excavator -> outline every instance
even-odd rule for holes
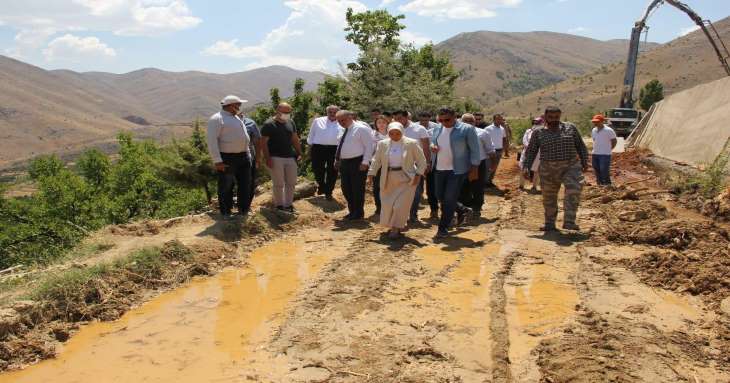
[[[634,129],[641,118],[641,114],[635,107],[634,91],[640,43],[643,32],[648,29],[647,22],[652,13],[660,6],[666,3],[687,14],[699,27],[707,37],[728,76],[730,76],[730,66],[728,62],[730,55],[727,48],[721,39],[719,34],[710,21],[703,19],[687,5],[677,0],[652,0],[642,18],[636,22],[632,30],[621,99],[618,108],[610,109],[607,113],[607,117],[613,128],[619,136],[627,137]]]

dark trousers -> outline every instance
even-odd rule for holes
[[[373,195],[376,207],[376,211],[379,212],[381,209],[380,188],[380,180],[381,174],[380,169],[375,176],[373,180]]]
[[[337,178],[337,171],[334,165],[337,148],[337,145],[322,145],[314,144],[311,149],[311,158],[312,168],[321,194],[331,195],[334,189]]]
[[[495,175],[503,154],[503,149],[498,149],[500,150],[496,150],[496,159],[494,160],[496,163],[495,168],[494,166],[494,171],[488,170],[487,169],[487,173],[486,184],[489,185],[493,184],[493,179]]]
[[[611,183],[610,175],[611,155],[597,155],[593,154],[592,157],[592,165],[594,169],[597,181],[599,185],[610,185]]]
[[[436,170],[434,175],[436,195],[441,205],[441,214],[438,229],[441,232],[447,231],[457,210],[463,210],[463,206],[458,201],[466,176],[466,174],[456,174],[452,171],[440,171]]]
[[[473,209],[474,212],[479,213],[482,209],[484,202],[484,187],[486,183],[486,178],[488,173],[487,160],[482,160],[478,168],[478,178],[470,182],[466,176],[460,197],[459,202]]]
[[[424,186],[424,181],[423,176],[416,188],[414,199],[411,206],[410,213],[410,219],[415,221],[418,217],[418,211],[423,192]]]
[[[356,158],[340,160],[340,166],[341,186],[343,194],[347,202],[349,212],[351,216],[358,218],[364,217],[365,188],[367,175],[367,171],[360,170],[360,166],[363,158],[361,156]]]
[[[435,188],[435,181],[434,179],[435,171],[430,171],[426,176],[426,192],[429,205],[432,212],[436,211],[437,213],[439,206],[438,199],[436,195]]]
[[[241,153],[221,153],[223,163],[227,165],[225,171],[218,173],[218,195],[221,214],[230,214],[233,207],[233,198],[234,186],[237,186],[237,200],[239,212],[243,213],[247,213],[250,205],[251,185],[251,161],[247,152]]]
[[[255,158],[251,158],[251,169],[250,190],[249,197],[245,206],[244,211],[250,211],[253,199],[254,199],[257,183],[258,171],[257,167],[257,162]]]

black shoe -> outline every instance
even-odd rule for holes
[[[225,221],[230,221],[234,219],[234,217],[229,213],[223,213],[222,215],[222,219]]]
[[[449,235],[448,231],[442,230],[438,230],[435,236],[436,240],[437,239],[447,238]]]
[[[465,208],[461,211],[457,212],[457,220],[456,224],[459,225],[463,224],[463,223],[471,217],[473,211],[469,208]]]
[[[277,206],[276,205],[276,210],[282,211],[286,211],[285,207],[281,205]]]
[[[563,229],[567,230],[576,231],[580,231],[580,227],[577,224],[573,223],[564,223],[563,225]]]
[[[285,210],[291,213],[295,213],[295,210],[293,206],[289,206],[284,208]]]
[[[333,197],[332,194],[325,194],[325,199],[329,201],[335,200],[334,199]]]
[[[547,232],[554,232],[558,230],[554,224],[546,224],[540,227],[540,231]]]

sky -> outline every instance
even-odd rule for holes
[[[602,40],[627,39],[634,22],[641,17],[650,0],[268,0],[0,0],[0,54],[48,69],[64,69],[121,73],[151,67],[172,71],[192,70],[219,73],[231,73],[272,65],[285,65],[299,69],[339,73],[340,64],[350,62],[357,54],[355,47],[344,40],[345,12],[349,6],[356,11],[383,9],[406,16],[402,40],[419,46],[429,42],[438,43],[460,33],[484,30],[503,32],[549,31],[575,34]],[[694,24],[686,15],[665,4],[650,18],[648,39],[662,44],[693,30]],[[717,21],[730,15],[730,0],[683,0],[704,18]]]

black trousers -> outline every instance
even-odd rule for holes
[[[426,175],[426,192],[429,205],[432,212],[438,212],[439,207],[438,200],[435,189],[435,182],[434,177],[435,173],[435,169]]]
[[[218,195],[221,214],[230,214],[233,207],[233,199],[234,187],[237,187],[237,199],[239,212],[243,213],[247,213],[250,205],[251,185],[251,163],[249,155],[246,151],[242,153],[221,153],[222,162],[227,165],[225,171],[218,173]]]
[[[465,178],[463,187],[459,198],[459,202],[464,205],[471,208],[475,212],[480,212],[484,203],[484,188],[489,173],[487,167],[487,160],[482,160],[478,168],[478,178],[473,181],[469,181],[468,178]]]
[[[343,194],[347,202],[349,212],[351,216],[358,218],[364,217],[365,190],[367,175],[367,171],[360,170],[360,166],[363,158],[361,156],[350,159],[344,159],[340,160],[340,166],[341,186]]]
[[[311,146],[311,158],[312,168],[319,188],[319,192],[327,195],[331,195],[335,187],[338,172],[334,165],[337,148],[337,145],[320,145],[316,144]]]
[[[257,184],[258,171],[257,167],[257,162],[255,158],[251,158],[251,173],[250,190],[249,197],[245,206],[245,211],[250,211],[251,206],[254,198]]]

